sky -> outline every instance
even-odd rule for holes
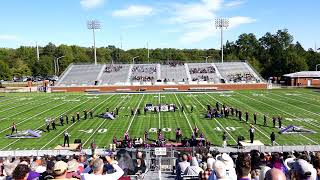
[[[224,40],[235,41],[241,33],[253,33],[259,38],[267,32],[275,33],[279,29],[287,29],[294,37],[294,41],[299,41],[305,49],[314,48],[316,43],[320,48],[320,21],[319,0],[309,0],[305,1],[297,0],[1,0],[0,7],[1,26],[0,31],[0,47],[15,48],[22,46],[33,46],[38,45],[43,46],[50,42],[58,45],[63,44],[89,47],[93,45],[92,30],[87,29],[87,20],[98,20],[101,24],[101,29],[96,31],[96,43],[97,47],[112,45],[126,49],[150,47],[149,48],[171,48],[204,49],[213,48],[220,49],[220,31],[215,26],[214,18],[229,18],[229,27],[224,30]]]

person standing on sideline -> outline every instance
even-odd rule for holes
[[[64,133],[64,146],[63,146],[64,148],[67,142],[68,147],[70,147],[69,142],[69,138],[70,136],[68,132],[66,130]]]
[[[50,125],[51,121],[50,118],[48,118],[45,120],[46,126],[47,133],[48,132],[50,132]]]
[[[193,107],[192,105],[191,107],[191,113],[192,113],[194,108]]]
[[[85,110],[83,111],[84,115],[84,118],[86,121],[87,117],[87,110]]]
[[[93,119],[93,112],[92,108],[89,112],[90,118],[91,119]]]
[[[17,128],[15,122],[13,122],[12,127],[11,136],[15,131],[17,134]]]
[[[68,121],[68,116],[69,115],[65,114],[66,124],[68,124],[69,120]]]
[[[275,137],[276,139],[275,134],[273,131],[270,136],[271,144],[273,147],[275,143]]]
[[[250,142],[253,143],[254,139],[254,132],[255,130],[253,125],[251,123],[250,125],[249,133],[250,137]]]
[[[60,123],[62,127],[64,124],[63,120],[64,121],[62,114],[60,117]]]
[[[91,143],[90,147],[91,147],[92,156],[96,155],[95,154],[96,144],[94,139]]]
[[[239,111],[239,121],[243,120],[242,119],[242,111]]]
[[[79,123],[80,119],[80,113],[78,111],[76,115],[77,115],[77,120]]]
[[[75,117],[76,116],[72,115],[72,123],[75,123]]]
[[[247,110],[245,114],[246,122],[248,122],[249,118],[249,112]]]
[[[227,147],[227,134],[225,130],[222,137],[223,142],[222,146],[223,148]]]
[[[267,118],[265,114],[264,116],[264,125],[266,128],[267,124]]]
[[[282,117],[280,116],[279,115],[278,120],[279,127],[281,130],[282,124]]]
[[[54,117],[51,122],[52,128],[54,130],[56,130],[56,125]]]
[[[276,117],[274,117],[272,118],[273,124],[273,128],[277,127],[276,126]]]
[[[181,106],[181,112],[184,112],[184,106]]]

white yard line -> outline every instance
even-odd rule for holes
[[[7,117],[0,119],[0,121],[7,119],[11,117],[14,117],[15,116],[23,113],[36,108],[50,103],[54,101],[59,101],[57,100],[50,100],[52,101],[47,101],[47,102],[34,107],[32,107],[26,110],[19,112]]]
[[[91,138],[100,128],[106,121],[107,120],[103,120],[101,124],[100,122],[100,124],[95,130],[83,144],[83,147]],[[125,100],[127,99],[125,98],[121,98],[123,99],[118,103],[114,109],[114,110]],[[127,94],[126,98],[127,96],[128,96]]]
[[[219,125],[231,138],[236,144],[237,142],[233,136],[228,132],[216,118],[213,118]],[[199,104],[206,110],[207,110],[205,106],[196,98],[192,96],[198,103]]]
[[[39,149],[41,150],[51,143],[53,141],[60,136],[67,130],[76,124],[78,123],[74,123],[70,125],[70,126],[63,130],[63,131],[53,138],[43,146]],[[93,109],[94,109],[102,104],[115,95],[111,95],[111,96],[101,102],[92,108]]]
[[[188,118],[186,115],[185,111],[183,111],[183,114],[186,119],[191,130],[192,131],[193,131],[192,127]],[[182,107],[182,105],[175,92],[174,94],[178,102],[180,107]],[[180,110],[180,109],[179,108],[179,110]],[[179,114],[180,114],[180,113],[179,112]]]
[[[76,108],[89,101],[90,99],[87,100],[81,103],[74,107],[70,108],[66,111],[65,111],[62,113],[58,115],[58,117],[70,111],[71,110]],[[18,139],[13,142],[12,142],[6,146],[1,149],[0,150],[3,150],[8,147],[20,140],[22,138],[20,138]],[[38,130],[42,127],[46,125],[47,124],[44,124],[42,125],[36,129],[34,130]]]
[[[284,113],[293,117],[298,118],[298,117],[292,114],[282,110],[282,109],[277,108],[270,105],[266,103],[259,100],[257,100],[249,96],[244,95],[240,93],[237,93],[240,95],[251,99],[255,101],[259,102],[268,106],[274,109],[276,109],[283,112]],[[319,126],[316,125],[312,125],[317,127]],[[313,124],[311,122],[308,123]]]
[[[127,129],[127,131],[129,131],[134,118],[135,118],[137,112],[135,108],[134,113],[134,114],[130,121],[129,125]],[[140,105],[145,95],[144,93],[140,100],[137,107],[139,108]]]

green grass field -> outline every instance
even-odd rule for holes
[[[318,144],[320,137],[319,131],[320,121],[320,93],[313,90],[305,89],[293,89],[289,90],[267,90],[245,91],[232,91],[209,93],[174,93],[132,94],[116,94],[90,95],[83,93],[53,93],[49,94],[37,93],[14,93],[0,94],[0,150],[33,149],[52,149],[63,142],[63,133],[66,129],[71,135],[71,142],[80,137],[86,149],[94,138],[99,148],[111,143],[113,136],[122,137],[127,129],[131,137],[143,137],[144,131],[153,128],[171,128],[171,132],[164,132],[166,139],[175,139],[175,128],[180,127],[184,136],[190,137],[195,123],[208,139],[216,145],[221,145],[222,130],[229,133],[228,144],[236,144],[237,137],[242,134],[247,140],[249,124],[232,117],[227,119],[219,118],[211,120],[204,118],[207,104],[214,106],[217,101],[242,110],[250,112],[250,122],[254,121],[251,114],[258,112],[258,124],[256,128],[255,138],[267,145],[270,144],[269,136],[272,131],[278,132],[279,130],[272,127],[271,117],[275,115],[283,116],[283,126],[292,125],[300,126],[318,132],[314,134],[297,134],[277,135],[276,143],[280,145],[299,145]],[[100,114],[108,107],[111,111],[117,107],[120,109],[118,118],[114,121],[97,118],[86,120],[82,120],[73,124],[58,126],[56,131],[42,132],[39,139],[8,139],[4,136],[11,133],[11,125],[14,120],[17,124],[18,130],[45,130],[45,117],[56,117],[66,113],[70,115],[79,111],[83,115],[82,110],[87,109],[94,109],[94,114]],[[175,104],[179,107],[183,104],[185,111],[153,113],[149,112],[143,116],[143,109],[146,103],[159,104]],[[141,108],[142,114],[131,116],[130,108]],[[268,127],[263,127],[262,113],[268,115]],[[156,139],[156,133],[150,132],[150,139]],[[190,112],[190,105],[194,106],[194,112]]]

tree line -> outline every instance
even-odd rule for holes
[[[232,42],[227,41],[224,47],[224,59],[227,61],[233,61],[246,60],[265,78],[273,76],[280,76],[284,74],[289,73],[306,70],[315,70],[316,64],[320,64],[320,53],[312,49],[305,50],[299,42],[294,42],[293,36],[289,34],[288,29],[280,30],[273,34],[268,31],[264,36],[257,38],[253,33],[245,34],[241,34],[236,41]],[[67,67],[71,63],[93,63],[93,49],[89,47],[82,47],[74,45],[62,45],[56,46],[52,42],[43,47],[39,47],[40,57],[38,62],[36,55],[36,47],[22,46],[16,49],[6,48],[0,48],[0,80],[11,80],[14,76],[18,77],[25,76],[48,76],[54,74],[54,59],[58,57],[65,56],[59,60],[60,75]],[[148,59],[148,50],[144,48],[137,49],[123,50],[114,46],[110,46],[97,48],[97,55],[98,63],[131,63],[133,57],[139,56],[134,63],[163,63],[168,60],[174,61],[193,62],[205,62],[205,57],[210,56],[209,61],[219,61],[221,58],[221,51],[216,49],[184,49],[164,48],[150,49]]]

